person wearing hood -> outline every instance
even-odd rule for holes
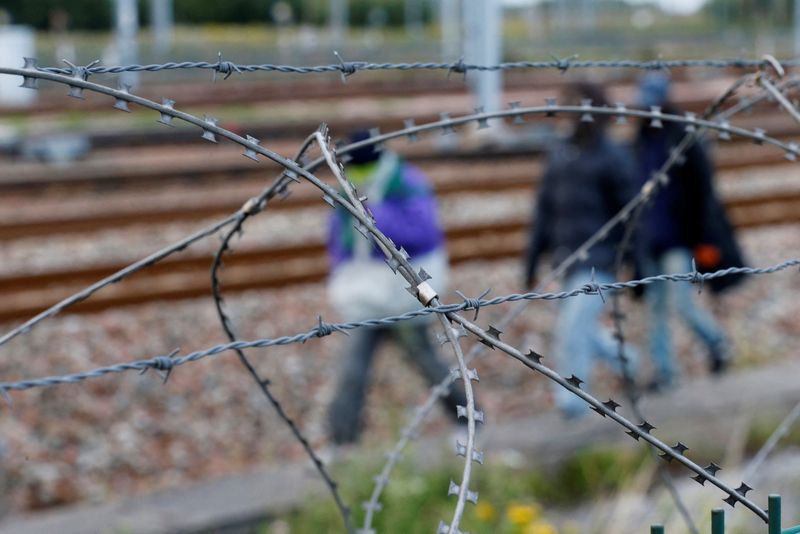
[[[525,285],[530,288],[536,285],[536,270],[541,256],[549,252],[553,266],[557,266],[573,253],[628,202],[636,193],[634,171],[631,155],[619,144],[610,139],[606,132],[607,120],[605,116],[576,115],[569,138],[556,143],[548,155],[545,172],[538,189],[526,258]],[[611,368],[624,376],[618,343],[600,323],[600,316],[611,307],[602,295],[583,294],[560,301],[553,343],[553,351],[557,369],[562,376],[575,375],[590,385],[594,360],[607,362]],[[618,226],[567,269],[562,286],[565,291],[579,288],[592,281],[599,284],[615,282],[614,267],[623,232]],[[607,106],[608,102],[601,86],[582,81],[569,87],[566,94],[568,104],[578,105],[589,99],[593,106]],[[576,417],[588,413],[586,402],[557,385],[554,390],[555,404],[567,418]],[[637,358],[635,349],[627,345],[624,356],[631,377],[635,372]]]
[[[642,271],[645,276],[669,273],[703,272],[743,265],[741,254],[723,207],[714,190],[712,165],[702,141],[698,140],[691,144],[679,162],[667,172],[668,182],[660,186],[641,214],[639,238],[642,254]],[[706,348],[710,373],[721,374],[730,364],[729,344],[723,331],[710,312],[699,303],[696,297],[697,289],[688,283],[657,282],[647,287],[645,294],[649,309],[649,344],[656,372],[646,387],[652,391],[660,391],[674,386],[679,376],[669,324],[670,317],[677,314]],[[655,127],[643,120],[634,143],[640,185],[660,170],[685,134],[683,125],[665,120],[662,127]],[[668,76],[657,72],[644,77],[639,86],[639,105],[647,111],[657,106],[663,113],[681,114],[669,98],[670,81]],[[739,277],[724,277],[708,284],[712,291],[718,292],[738,282]]]

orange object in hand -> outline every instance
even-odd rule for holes
[[[695,260],[700,268],[709,269],[718,266],[721,261],[721,252],[719,248],[713,245],[707,244],[701,244],[696,246],[694,252]]]

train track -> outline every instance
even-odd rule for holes
[[[225,291],[241,292],[246,290],[285,287],[293,284],[319,282],[327,276],[328,266],[324,242],[311,242],[294,245],[271,246],[238,250],[227,258],[223,278]],[[73,313],[84,313],[122,306],[156,301],[194,298],[209,295],[209,271],[211,260],[209,254],[170,258],[134,275],[122,283],[111,286],[69,309]],[[0,293],[4,296],[0,308],[0,320],[15,320],[29,317],[85,286],[122,268],[125,264],[109,264],[76,269],[69,268],[36,274],[23,274],[0,277]],[[501,222],[475,223],[447,228],[447,240],[451,263],[456,264],[476,260],[494,261],[522,257],[529,222],[522,217]],[[760,226],[800,222],[800,192],[775,192],[725,199],[732,220],[738,228],[750,228]]]
[[[80,233],[136,225],[140,227],[209,219],[231,213],[278,172],[278,168],[265,161],[268,170],[244,160],[238,154],[232,154],[230,165],[244,165],[219,169],[201,160],[179,172],[201,181],[204,172],[215,174],[223,173],[243,183],[232,183],[221,190],[180,191],[167,194],[145,195],[125,194],[110,198],[99,197],[97,202],[82,202],[75,208],[69,210],[69,204],[61,199],[38,208],[34,203],[22,214],[13,205],[8,209],[0,209],[0,242],[27,237]],[[468,193],[491,192],[531,192],[542,172],[540,161],[527,151],[463,155],[457,157],[447,155],[411,157],[424,167],[440,197]],[[730,147],[720,146],[717,156],[720,172],[750,167],[785,164],[785,159],[774,151],[736,145]],[[306,183],[294,186],[289,197],[270,206],[271,210],[295,209],[319,205],[319,193]],[[164,179],[166,170],[142,169]],[[502,172],[498,172],[497,158],[503,158]]]
[[[257,166],[239,155],[240,150],[227,144],[212,148],[191,128],[162,128],[156,131],[148,130],[141,134],[149,144],[138,146],[126,139],[123,147],[96,149],[85,159],[72,162],[68,165],[52,165],[25,161],[21,162],[13,158],[0,158],[0,190],[6,191],[38,193],[45,188],[73,192],[81,188],[97,188],[136,187],[177,183],[193,183],[229,182],[232,177],[243,178],[261,176],[266,172],[273,172],[277,167],[268,160]],[[478,159],[494,156],[530,155],[540,152],[553,126],[549,119],[536,118],[526,124],[537,128],[517,127],[519,143],[515,148],[436,148],[440,140],[433,136],[429,141],[408,146],[402,140],[396,141],[408,157],[414,160],[428,162],[443,158]],[[761,111],[756,116],[738,116],[734,124],[748,129],[763,128],[770,136],[782,139],[800,136],[799,126],[780,110]],[[294,137],[263,137],[265,145],[282,154],[292,154],[308,132],[319,126],[306,124]],[[384,131],[391,131],[404,127],[402,119],[389,117],[360,119],[351,125],[377,125]],[[204,142],[205,146],[183,146],[169,142],[182,135],[189,135],[192,139]],[[438,121],[438,115],[417,115],[417,124]],[[628,125],[613,130],[621,135],[630,133],[633,121]],[[735,137],[721,146],[746,142],[742,138]],[[343,128],[330,130],[342,134],[351,128]],[[158,136],[155,132],[163,132],[165,137]]]
[[[42,203],[44,208],[21,211],[12,206],[4,213],[0,205],[0,241],[12,241],[23,237],[52,236],[136,225],[153,226],[213,218],[237,210],[246,198],[260,190],[280,169],[266,160],[258,165],[223,147],[214,148],[213,155],[198,157],[193,153],[149,146],[160,143],[161,137],[148,137],[147,132],[129,136],[125,134],[105,140],[108,158],[84,162],[60,170],[34,165],[8,165],[0,171],[0,190],[36,199],[32,204]],[[499,150],[456,149],[444,154],[427,144],[419,144],[407,149],[409,159],[424,164],[440,197],[488,192],[531,196],[541,169],[530,147]],[[323,242],[241,249],[227,259],[223,282],[226,291],[272,288],[301,283],[320,282],[329,271]],[[181,255],[157,264],[69,309],[73,312],[90,312],[121,306],[155,301],[194,298],[209,294],[210,255]],[[0,276],[0,291],[4,298],[0,308],[0,320],[14,320],[29,317],[75,291],[124,267],[121,263],[57,269],[41,273]],[[457,225],[446,228],[451,263],[521,257],[528,223],[523,217],[498,222]],[[726,198],[732,218],[739,228],[800,222],[800,190],[769,192]],[[115,191],[125,183],[140,186],[148,184],[156,189],[167,183],[190,185],[184,190],[135,202],[121,194],[71,211],[62,209],[62,198],[50,203],[40,194],[54,187],[66,190],[85,185],[84,191],[100,188]],[[722,171],[784,163],[782,155],[773,149],[763,149],[736,142],[720,145],[716,158]],[[318,191],[299,183],[288,198],[270,206],[270,210],[288,210],[321,205]],[[793,136],[800,132],[795,124],[785,119],[761,115],[756,123],[776,137]],[[148,145],[141,162],[135,149],[117,150],[124,158],[115,156],[114,146],[140,143]],[[291,153],[298,141],[285,138],[269,145],[280,152]],[[218,183],[230,184],[229,191],[194,191],[190,188]],[[705,104],[707,97],[683,100],[696,108]],[[381,119],[387,130],[399,126],[396,118]],[[429,94],[430,88],[420,88],[420,94]],[[174,140],[175,130],[164,134]]]

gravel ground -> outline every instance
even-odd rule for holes
[[[177,369],[164,387],[156,374],[112,376],[80,385],[11,394],[14,404],[0,421],[3,484],[6,505],[16,510],[41,508],[81,501],[99,501],[188,483],[194,480],[243,471],[256,464],[301,458],[302,452],[231,355],[225,354]],[[8,379],[64,373],[168,352],[179,347],[185,352],[224,342],[209,298],[112,310],[94,315],[58,317],[3,347],[2,375]],[[786,273],[751,279],[745,286],[713,303],[734,342],[738,366],[756,365],[790,357],[800,351],[800,300],[794,298],[800,286],[796,273]],[[272,379],[275,391],[317,446],[324,443],[326,410],[346,338],[336,335],[297,346],[250,351],[260,371]],[[228,299],[228,308],[242,338],[251,339],[296,332],[312,327],[320,313],[328,322],[336,319],[319,284],[237,294]],[[368,401],[365,440],[378,443],[392,438],[414,406],[426,396],[427,387],[393,347],[385,347],[377,361]],[[549,388],[515,362],[491,351],[476,362],[482,381],[476,386],[480,403],[490,419],[512,418],[551,408]],[[452,285],[474,296],[489,287],[494,295],[520,290],[521,266],[515,261],[464,264],[453,271]],[[799,255],[800,235],[797,225],[749,230],[740,237],[751,264],[761,266]],[[516,344],[531,345],[546,354],[556,303],[534,303],[504,338]],[[686,376],[706,372],[702,349],[676,324],[677,346]],[[629,339],[642,346],[645,323],[640,302],[627,301]],[[488,201],[496,217],[506,216],[499,200],[487,195],[476,211],[462,211],[467,202],[442,206],[445,219],[484,211]],[[600,397],[618,386],[606,370],[598,369],[594,389]],[[317,230],[319,222],[309,215],[290,229],[296,235]],[[447,419],[438,410],[427,426],[428,433],[449,427]],[[494,321],[503,309],[482,310],[480,324]],[[47,245],[41,253],[61,254]]]

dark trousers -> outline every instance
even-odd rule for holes
[[[449,368],[439,357],[430,341],[427,324],[404,323],[384,327],[362,328],[351,332],[347,353],[339,378],[337,392],[329,411],[329,420],[332,441],[338,444],[355,442],[360,432],[360,422],[372,360],[380,342],[385,339],[390,338],[397,342],[431,385],[439,384],[449,373]],[[441,399],[452,419],[457,420],[457,405],[466,406],[466,400],[462,389],[452,384],[447,396]]]

